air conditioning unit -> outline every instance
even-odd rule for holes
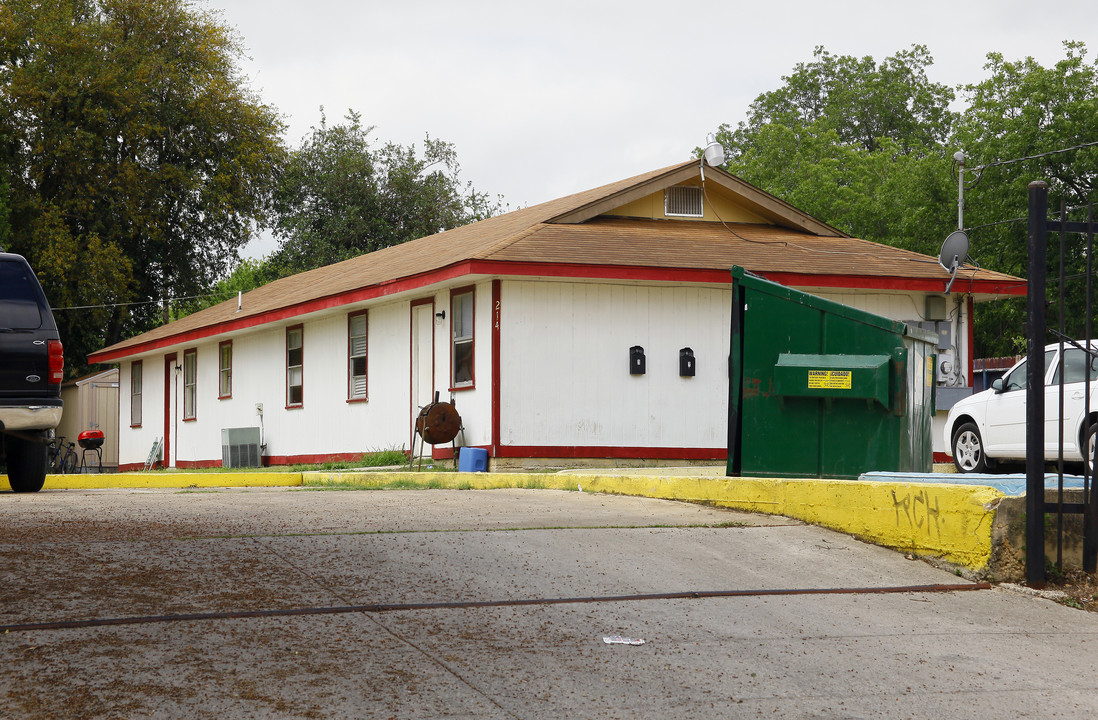
[[[261,433],[259,427],[246,427],[242,428],[222,428],[222,457],[223,467],[229,468],[256,467],[261,467],[261,455],[260,451]]]

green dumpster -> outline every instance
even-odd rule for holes
[[[932,333],[776,284],[734,267],[730,354],[728,476],[856,478],[866,471],[927,472],[932,470],[931,420],[934,410],[934,371],[936,339]]]

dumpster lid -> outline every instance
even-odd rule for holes
[[[740,266],[732,266],[731,271],[733,281],[753,290],[794,302],[857,322],[886,330],[897,335],[903,336],[909,326],[900,321],[895,321],[833,301],[779,284],[751,273]]]

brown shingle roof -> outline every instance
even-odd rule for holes
[[[770,225],[622,218],[602,216],[580,225],[541,224],[517,240],[486,255],[486,259],[517,262],[578,263],[727,270],[733,265],[740,265],[755,273],[791,273],[826,276],[889,277],[946,281],[949,277],[934,258],[910,251],[850,237],[823,237]],[[958,276],[1015,285],[1019,279],[992,271],[964,269]]]
[[[927,279],[949,279],[934,258],[842,235],[830,227],[730,175],[712,169],[706,173],[730,191],[739,193],[778,225],[725,224],[690,220],[651,220],[600,216],[584,219],[620,198],[627,199],[674,184],[698,167],[696,159],[423,238],[282,279],[246,293],[239,313],[235,298],[93,353],[91,362],[106,362],[150,349],[241,328],[286,319],[309,311],[345,304],[348,294],[374,287],[383,295],[385,286],[448,268],[467,261],[725,270],[737,264],[757,273],[784,273],[828,276]],[[961,278],[1010,284],[1019,283],[1017,278],[981,270],[964,271]]]

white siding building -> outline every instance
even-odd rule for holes
[[[769,279],[897,320],[934,325],[960,371],[942,380],[970,386],[972,302],[1025,293],[1024,280],[983,270],[963,269],[948,298],[942,294],[950,276],[930,257],[854,239],[722,171],[708,167],[703,186],[695,160],[270,283],[234,299],[101,350],[91,360],[120,365],[119,465],[124,469],[143,466],[155,441],[164,440],[163,464],[176,468],[221,465],[223,429],[260,428],[264,464],[350,459],[375,449],[411,448],[414,418],[436,393],[453,400],[464,422],[463,444],[487,449],[495,464],[578,459],[723,462],[726,452],[731,267],[737,264]],[[694,376],[680,375],[680,355],[690,350],[695,362]],[[645,373],[632,373],[630,351],[643,348]],[[450,447],[437,446],[435,457],[449,457]]]

